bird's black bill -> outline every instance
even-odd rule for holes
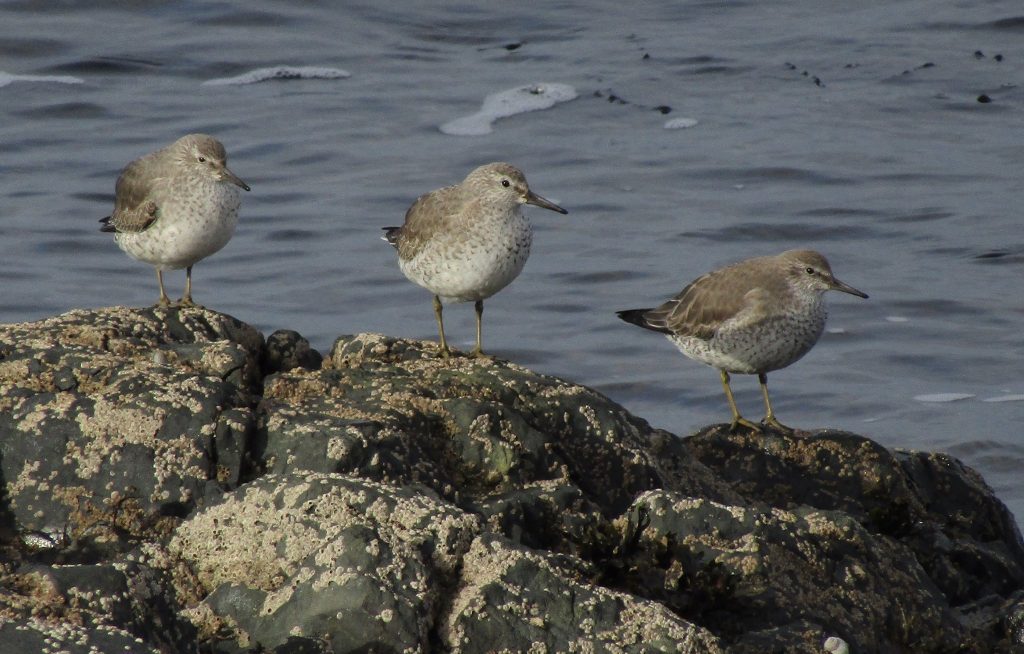
[[[251,189],[245,182],[235,175],[229,170],[225,168],[224,171],[224,179],[240,187],[246,191],[251,191]]]
[[[830,289],[843,292],[866,299],[870,296],[865,293],[834,278]]]
[[[531,191],[528,191],[526,198],[526,203],[554,211],[563,214],[567,214],[568,211]]]

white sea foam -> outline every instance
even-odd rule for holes
[[[440,126],[440,131],[448,135],[469,136],[482,135],[492,132],[492,125],[496,120],[522,113],[547,109],[557,104],[575,99],[577,95],[575,88],[569,85],[556,83],[543,83],[518,87],[488,95],[477,113],[452,120]]]
[[[75,84],[80,84],[85,82],[80,78],[69,76],[59,76],[15,75],[0,71],[0,88],[16,82],[25,82]]]
[[[959,401],[975,397],[975,395],[966,393],[936,393],[932,394],[917,395],[913,399],[921,402],[932,403],[943,403]]]
[[[299,67],[283,65],[279,66],[256,69],[234,77],[210,79],[201,84],[205,86],[230,85],[241,85],[252,84],[275,79],[341,79],[351,77],[350,73],[342,69],[325,67]]]
[[[909,322],[909,318],[901,316],[888,316],[885,318],[888,322],[897,323],[904,323]]]
[[[664,124],[664,129],[684,129],[696,126],[699,122],[695,119],[689,118],[681,118],[668,119]]]
[[[987,402],[1005,402],[1024,401],[1024,394],[1005,394],[1007,395],[996,396],[988,398],[983,398],[982,401]]]

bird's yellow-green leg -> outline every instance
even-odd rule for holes
[[[188,266],[186,270],[186,283],[184,293],[179,303],[181,306],[194,306],[191,294],[191,280],[192,266]]]
[[[770,401],[767,386],[767,378],[765,373],[759,373],[758,377],[763,394],[766,409],[766,413],[765,417],[762,421],[762,425],[767,425],[784,432],[792,432],[793,429],[780,423],[775,416]]]
[[[762,427],[742,417],[739,412],[730,387],[730,377],[726,371],[720,369],[721,380],[732,414],[732,422],[730,426],[730,431],[735,431],[740,425],[756,432],[760,432]]]
[[[443,324],[442,314],[443,308],[439,296],[435,295],[433,301],[435,316],[438,325],[440,340],[440,355],[442,358],[446,358],[450,357],[450,350],[446,341]]]
[[[474,305],[476,316],[476,346],[472,353],[474,357],[485,358],[489,355],[485,354],[482,349],[482,324],[483,304],[483,300],[477,300]]]
[[[160,296],[157,305],[160,306],[169,306],[171,303],[169,298],[166,293],[163,281],[162,273],[162,269],[156,267],[156,271],[160,292]]]

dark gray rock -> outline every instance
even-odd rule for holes
[[[24,654],[50,642],[71,651],[202,651],[210,654],[521,650],[821,652],[828,637],[841,638],[855,651],[1013,652],[1024,634],[1024,548],[1013,519],[977,474],[945,455],[893,451],[853,433],[732,434],[716,426],[684,440],[650,426],[592,390],[502,361],[434,357],[435,345],[368,334],[340,338],[324,363],[295,332],[276,332],[266,345],[258,332],[232,318],[202,309],[114,309],[74,312],[35,323],[0,326],[0,654]]]
[[[6,486],[5,508],[23,532],[36,532],[57,542],[88,540],[109,545],[140,528],[158,533],[171,527],[159,518],[186,516],[208,492],[208,484],[237,484],[243,471],[252,419],[250,411],[258,391],[262,337],[257,331],[233,318],[198,308],[111,309],[73,312],[39,322],[0,326],[0,475]]]
[[[235,640],[246,647],[278,648],[292,636],[330,643],[330,652],[373,651],[427,651],[429,635],[444,600],[441,590],[454,584],[457,566],[479,528],[479,519],[445,503],[421,489],[395,487],[353,477],[305,472],[288,475],[268,475],[225,497],[224,501],[197,514],[178,529],[169,548],[192,566],[207,596],[192,612],[206,637],[230,625]]]
[[[763,435],[745,433],[731,434],[717,427],[685,439],[686,448],[751,501],[785,509],[807,506],[832,511],[841,511],[861,524],[867,531],[910,552],[929,579],[941,592],[944,603],[956,612],[972,613],[989,604],[977,602],[1007,595],[1024,587],[1024,545],[1013,517],[977,473],[945,454],[892,451],[860,435],[835,431],[789,435],[774,433]]]
[[[724,651],[710,632],[681,618],[658,603],[592,584],[588,581],[596,572],[591,565],[574,557],[551,554],[519,546],[501,537],[485,534],[475,540],[463,560],[459,586],[443,619],[440,635],[447,652],[462,653],[493,651],[499,644],[503,651],[520,652],[535,651],[558,652],[586,651],[645,652],[677,652],[681,654],[713,654]]]
[[[909,549],[888,538],[874,535],[847,514],[801,506],[788,510],[731,506],[663,491],[652,491],[639,497],[623,525],[636,530],[628,560],[634,572],[630,579],[634,592],[653,597],[720,636],[732,652],[818,652],[827,636],[839,636],[849,643],[852,651],[905,651],[956,652],[968,634]]]
[[[17,596],[0,593],[0,621],[7,619],[24,626],[40,620],[50,623],[51,630],[57,624],[74,625],[86,628],[83,638],[95,643],[95,634],[109,630],[112,625],[141,642],[169,651],[186,651],[196,643],[196,629],[180,615],[181,608],[165,571],[137,561],[126,560],[116,563],[73,565],[25,564],[2,579],[4,588],[17,589]],[[27,642],[34,642],[38,629],[18,629]],[[17,651],[4,649],[6,641],[0,636],[0,652]],[[122,636],[117,636],[112,642],[119,642]]]
[[[310,343],[297,332],[290,330],[277,330],[267,338],[263,360],[262,373],[267,375],[279,372],[284,372],[297,368],[316,370],[321,367],[323,357],[319,352],[311,347]]]
[[[507,534],[526,542],[569,551],[582,546],[572,533],[589,538],[603,530],[601,522],[620,514],[640,491],[664,487],[723,500],[743,500],[688,457],[672,436],[656,430],[592,389],[538,374],[508,362],[461,357],[445,360],[437,358],[429,344],[365,334],[338,339],[322,371],[296,370],[267,378],[258,414],[258,452],[269,471],[312,470],[353,474],[394,484],[422,483],[458,506],[493,517],[495,525],[509,524]],[[516,515],[551,516],[573,508],[562,501],[572,494],[579,514],[559,517],[563,526],[496,514],[506,507]],[[676,456],[660,456],[662,450],[674,450]]]
[[[996,614],[1003,617],[1000,625],[1007,638],[1008,643],[1011,648],[1024,648],[1024,589],[1013,594],[1001,611]]]
[[[19,654],[57,652],[64,654],[88,654],[122,652],[129,652],[133,654],[164,654],[161,650],[138,639],[127,631],[110,626],[84,627],[68,622],[54,622],[35,618],[12,620],[0,616],[0,654]]]

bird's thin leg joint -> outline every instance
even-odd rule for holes
[[[193,306],[194,303],[191,294],[191,282],[192,266],[188,266],[186,270],[186,283],[184,293],[179,303],[184,306]]]
[[[755,432],[760,432],[762,427],[742,417],[739,412],[730,386],[730,377],[726,371],[720,369],[721,380],[732,414],[732,422],[730,426],[730,431],[735,431],[741,426],[746,428]]]
[[[766,409],[766,413],[765,417],[762,421],[762,425],[770,426],[778,430],[786,432],[793,432],[792,428],[786,426],[779,422],[775,416],[773,409],[770,402],[767,386],[767,377],[765,373],[759,373],[758,377],[764,399]]]
[[[443,307],[439,296],[435,295],[433,299],[433,306],[438,327],[440,339],[440,354],[443,358],[447,358],[451,355],[445,336],[442,317]]]
[[[486,357],[482,349],[482,326],[483,304],[483,300],[477,300],[474,305],[476,317],[476,346],[472,354],[477,357]]]
[[[158,302],[158,306],[169,306],[171,303],[169,298],[166,293],[163,281],[162,273],[162,269],[156,267],[156,272],[158,280],[160,295]]]

